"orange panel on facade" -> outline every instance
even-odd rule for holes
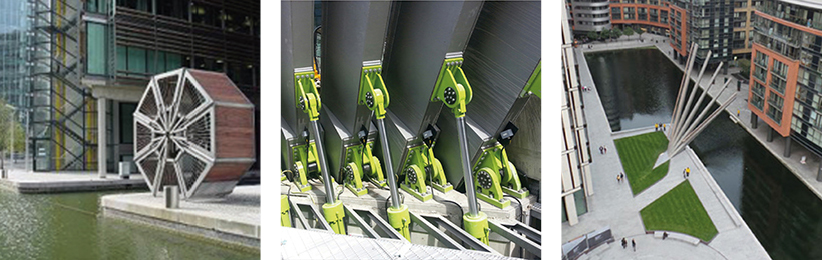
[[[797,78],[799,67],[799,61],[791,59],[769,49],[757,43],[753,43],[752,60],[756,61],[756,56],[759,52],[768,56],[766,82],[762,82],[753,76],[756,64],[752,64],[751,73],[749,77],[751,82],[755,81],[764,85],[766,89],[763,102],[763,109],[759,110],[750,103],[753,92],[752,87],[749,91],[748,96],[748,107],[752,112],[758,116],[772,128],[783,137],[790,135],[790,126],[797,85]],[[772,79],[771,71],[773,66],[773,60],[776,60],[788,66],[784,95],[775,91],[769,86]],[[768,100],[771,95],[776,95],[781,97],[784,101],[782,107],[781,123],[778,123],[766,115],[765,111],[770,107]]]

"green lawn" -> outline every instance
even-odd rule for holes
[[[640,211],[646,231],[672,231],[687,234],[698,238],[707,242],[714,238],[718,231],[695,193],[688,179]]]
[[[668,171],[668,164],[667,162],[654,169],[652,169],[659,155],[666,150],[668,143],[667,139],[663,132],[652,132],[650,133],[614,140],[618,154],[632,191],[635,195],[643,191],[664,177]]]

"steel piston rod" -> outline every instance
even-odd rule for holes
[[[394,174],[393,165],[391,159],[389,147],[388,140],[385,129],[384,119],[380,118],[382,119],[377,119],[378,125],[379,134],[381,138],[382,148],[384,152],[383,158],[385,162],[390,192],[391,193],[392,207],[399,209],[401,206],[398,196],[398,191],[396,185],[396,180]]]
[[[464,171],[464,175],[466,191],[466,195],[468,196],[469,212],[470,216],[478,216],[478,210],[472,171],[470,167],[470,163],[468,155],[467,141],[465,129],[465,122],[464,117],[457,117],[456,119],[458,135],[459,139],[460,153],[462,163]]]
[[[325,155],[324,154],[324,148],[322,144],[319,132],[318,122],[315,120],[310,122],[311,129],[317,149],[318,155],[318,159],[323,178],[323,181],[325,188],[327,196],[327,203],[332,204],[336,201],[333,190],[332,181],[329,174]]]

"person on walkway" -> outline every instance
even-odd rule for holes
[[[620,176],[621,175],[617,174],[616,179],[619,184],[620,182]]]
[[[603,146],[599,146],[599,148],[598,148],[600,152],[600,154],[603,154]]]
[[[603,150],[606,155],[607,153],[607,147],[605,146],[603,146]]]
[[[806,165],[806,156],[802,156],[800,160],[800,163],[804,165],[805,163]]]
[[[663,123],[662,125],[663,131],[666,131],[666,124]]]
[[[690,169],[688,166],[686,169],[686,178],[688,178],[690,173]]]
[[[668,233],[665,231],[664,233],[663,231],[662,239],[664,240],[668,237]]]
[[[632,243],[633,251],[636,252],[636,244],[635,239],[632,239]]]
[[[658,131],[659,129],[659,124],[657,124],[659,123],[655,124],[655,131]]]
[[[627,243],[628,245],[626,238],[623,237],[622,241],[621,239],[621,242],[623,249],[627,248]]]
[[[737,117],[741,116],[740,115],[740,110],[737,110]]]
[[[625,177],[623,172],[620,172],[620,179],[623,183],[624,181],[624,179]]]

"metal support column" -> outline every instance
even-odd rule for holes
[[[767,137],[767,142],[771,142],[773,141],[774,133],[775,132],[773,128],[769,126],[767,132],[768,130]]]
[[[98,110],[98,152],[98,174],[99,178],[106,178],[107,169],[106,160],[107,153],[106,150],[107,141],[106,122],[106,110],[107,98],[100,97],[97,102]]]
[[[785,138],[785,149],[783,155],[785,157],[790,157],[791,153],[791,139],[790,135],[786,137]]]
[[[752,112],[751,113],[751,128],[753,129],[757,129],[758,125],[758,116]]]

